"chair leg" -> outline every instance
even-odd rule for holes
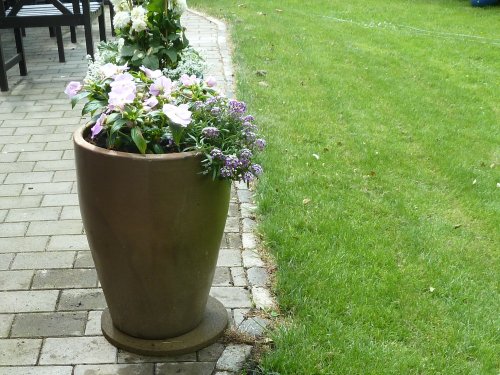
[[[56,26],[55,29],[57,43],[59,58],[59,62],[65,62],[65,58],[64,47],[63,43],[61,27],[60,26]]]
[[[103,7],[101,15],[98,18],[99,28],[100,40],[102,41],[106,41],[106,33],[105,20],[104,9]]]
[[[70,26],[70,38],[72,43],[76,43],[77,42],[76,35],[76,27],[74,26]]]
[[[55,36],[56,34],[54,29],[56,28],[53,27],[49,27],[49,34],[51,38]]]
[[[5,64],[5,60],[4,58],[2,44],[0,38],[0,90],[3,91],[7,91],[9,90],[7,76],[7,70]]]
[[[113,5],[110,2],[109,7],[110,20],[111,28],[111,32],[112,36],[114,36],[116,35],[115,32],[113,19],[115,15],[115,13]]]
[[[22,76],[26,76],[27,74],[27,70],[26,63],[25,54],[22,37],[22,31],[19,29],[14,29],[15,40],[16,44],[16,48],[17,52],[20,56],[19,67],[21,77]]]
[[[90,20],[85,19],[84,24],[84,30],[86,43],[87,55],[90,55],[93,60],[94,56],[93,38],[92,35],[92,26]]]
[[[22,36],[25,37],[26,37],[26,29],[24,28],[20,29],[22,30]]]

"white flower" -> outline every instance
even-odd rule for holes
[[[165,104],[163,107],[163,111],[171,121],[173,123],[181,126],[182,127],[187,127],[191,122],[191,117],[192,113],[187,109],[189,108],[187,104],[182,104],[177,106],[170,104]]]
[[[121,53],[121,51],[125,43],[125,40],[123,38],[119,38],[117,42],[118,51]]]
[[[132,9],[131,14],[132,25],[131,28],[134,31],[138,32],[143,31],[147,29],[146,16],[147,10],[140,6],[137,6]]]
[[[131,18],[129,13],[125,11],[120,11],[115,14],[113,21],[115,28],[119,28],[120,29],[125,27],[128,26],[129,22],[130,22]]]
[[[116,12],[125,11],[130,11],[129,3],[125,0],[110,0]]]
[[[187,0],[174,0],[174,11],[180,14],[183,14],[188,8],[186,1]]]

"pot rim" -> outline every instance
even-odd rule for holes
[[[145,159],[150,161],[167,159],[174,160],[185,159],[195,157],[201,155],[198,151],[193,151],[161,154],[142,154],[111,150],[94,145],[86,141],[83,136],[83,132],[91,125],[83,125],[73,132],[73,141],[75,145],[88,151],[94,152],[105,156],[117,158],[123,158],[141,160]]]

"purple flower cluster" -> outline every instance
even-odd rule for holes
[[[218,128],[214,127],[206,127],[202,129],[202,133],[205,137],[210,138],[216,138],[218,137],[220,132]]]
[[[245,103],[235,100],[230,100],[229,102],[229,106],[230,112],[234,113],[235,114],[241,114],[245,113],[247,108]]]

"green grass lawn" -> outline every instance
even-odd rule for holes
[[[255,113],[270,145],[261,161],[267,172],[258,185],[260,228],[266,244],[278,264],[276,292],[282,311],[283,322],[273,334],[276,347],[260,360],[263,373],[298,374],[498,374],[500,370],[500,187],[500,62],[500,6],[485,9],[471,8],[467,0],[315,0],[307,2],[296,0],[192,0],[189,5],[226,19],[231,26],[239,98],[248,102],[251,113]],[[257,70],[266,70],[267,76],[256,75]]]

